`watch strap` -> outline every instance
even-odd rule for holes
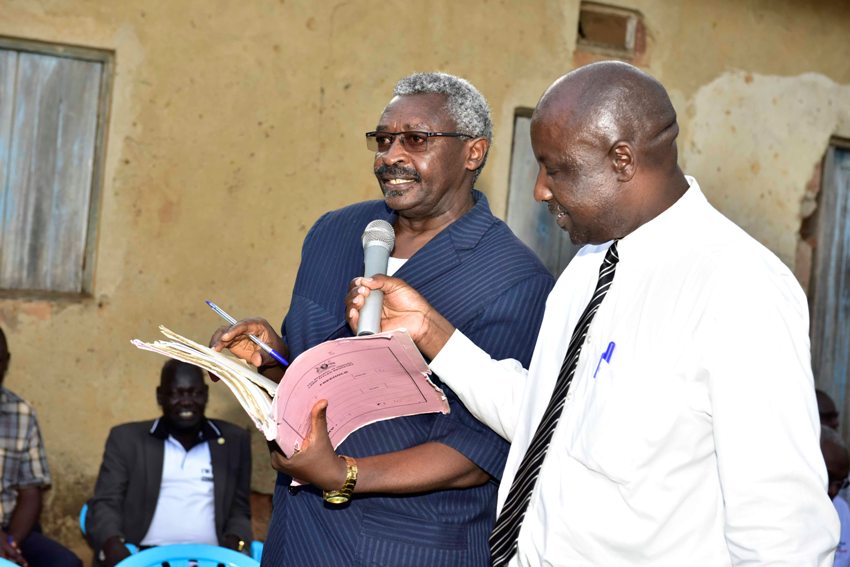
[[[323,491],[323,498],[327,503],[339,505],[347,503],[351,498],[357,481],[358,469],[355,459],[341,454],[339,458],[345,461],[347,467],[346,478],[341,488],[337,490]]]

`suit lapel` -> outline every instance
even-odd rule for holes
[[[228,477],[226,468],[228,460],[227,455],[227,440],[223,435],[217,438],[210,438],[208,442],[212,465],[213,472],[214,494],[215,521],[216,531],[219,538],[222,534],[224,514],[223,505],[225,494],[225,483]]]
[[[162,478],[164,455],[164,441],[152,435],[147,435],[144,445],[144,461],[146,471],[145,490],[146,496],[144,506],[144,522],[145,528],[143,535],[146,533],[151,524],[158,499]]]
[[[402,266],[393,276],[404,280],[417,290],[426,286],[430,282],[441,277],[442,275],[456,267],[460,262],[457,251],[447,228],[429,242]]]
[[[461,261],[461,254],[474,248],[495,220],[490,211],[486,196],[478,191],[473,191],[475,203],[472,209],[438,234],[402,266],[394,275],[406,281],[421,292],[431,282],[437,280],[455,268]]]

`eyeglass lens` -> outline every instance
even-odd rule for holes
[[[385,152],[389,150],[396,138],[408,152],[423,152],[427,150],[428,142],[428,137],[427,133],[415,131],[408,131],[397,133],[376,133],[374,137],[367,137],[367,146],[370,151]]]

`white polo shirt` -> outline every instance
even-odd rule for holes
[[[170,434],[164,442],[164,453],[162,481],[154,515],[147,533],[140,543],[144,546],[156,546],[172,544],[195,543],[218,545],[215,523],[214,485],[210,449],[207,441],[199,443],[187,451],[179,441]]]

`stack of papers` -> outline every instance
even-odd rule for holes
[[[366,336],[343,338],[323,343],[304,352],[293,361],[279,384],[267,379],[245,362],[192,341],[160,325],[160,330],[167,339],[149,343],[136,339],[131,341],[137,348],[154,352],[198,366],[219,377],[228,388],[268,441],[275,440],[285,455],[290,456],[299,450],[311,427],[310,412],[315,403],[323,399],[328,400],[327,420],[330,439],[335,449],[351,433],[368,424],[397,417],[436,412],[449,413],[449,406],[445,394],[429,380],[430,370],[410,337],[403,329]]]

